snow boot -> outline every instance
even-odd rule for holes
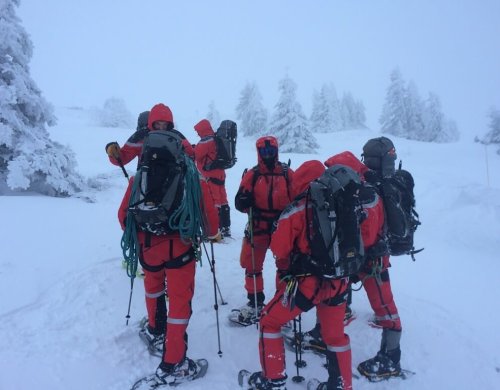
[[[144,342],[147,346],[150,353],[155,356],[161,357],[163,353],[164,341],[164,333],[160,333],[151,328],[148,324],[139,331],[139,336]]]
[[[363,362],[358,365],[358,370],[362,375],[366,377],[371,381],[378,381],[392,377],[401,375],[401,368],[399,363],[401,352],[399,348],[389,351],[379,351],[376,356]]]
[[[244,323],[253,324],[258,322],[259,321],[261,312],[263,308],[263,305],[257,305],[257,310],[256,312],[255,305],[250,302],[244,306],[239,309],[238,320],[239,322]]]
[[[162,362],[156,371],[155,375],[156,381],[158,385],[165,385],[167,384],[171,386],[176,385],[183,382],[189,381],[196,377],[199,371],[199,367],[195,361],[186,357],[180,363],[176,364],[170,364]]]
[[[221,230],[221,234],[223,238],[231,238],[231,232],[229,227],[223,227]]]
[[[252,390],[286,390],[286,381],[287,377],[282,378],[278,379],[268,379],[264,377],[262,372],[256,372],[251,374],[248,380],[248,384]]]
[[[311,349],[322,351],[326,351],[326,345],[322,338],[321,333],[321,328],[319,323],[317,323],[314,328],[307,332],[302,335],[302,348],[306,350]]]

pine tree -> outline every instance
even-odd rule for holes
[[[342,129],[342,125],[340,111],[340,106],[334,85],[330,83],[331,84],[324,84],[319,92],[313,92],[313,107],[310,119],[311,129],[315,132],[324,133],[338,131]]]
[[[382,111],[382,114],[379,121],[381,125],[381,132],[403,137],[406,135],[405,120],[406,116],[405,103],[405,98],[406,92],[405,83],[399,70],[400,69],[394,69],[390,76],[390,84],[387,90],[385,100]]]
[[[405,116],[402,120],[404,123],[404,128],[406,131],[404,137],[408,139],[426,141],[424,117],[423,119],[425,108],[421,99],[417,88],[414,82],[410,81],[405,91],[404,102],[405,111],[404,109]]]
[[[134,122],[134,118],[128,109],[124,100],[119,98],[111,97],[113,98],[109,98],[104,102],[103,109],[98,111],[98,116],[97,120],[99,126],[115,128],[122,127],[127,128],[133,126]]]
[[[0,0],[0,7],[0,86],[0,187],[0,191],[17,190],[29,190],[55,196],[68,196],[83,188],[82,178],[75,172],[76,163],[73,152],[69,149],[51,140],[45,126],[55,125],[56,121],[52,107],[42,96],[41,92],[30,76],[29,65],[33,50],[32,43],[15,12],[15,7],[19,7],[19,0]]]
[[[241,92],[239,102],[236,108],[237,119],[240,120],[240,128],[244,136],[251,136],[255,137],[264,134],[266,130],[268,118],[268,114],[262,103],[262,98],[257,85],[255,82],[248,82]]]
[[[275,110],[272,117],[270,131],[272,135],[276,136],[279,142],[281,152],[308,153],[315,153],[319,145],[308,127],[307,119],[303,113],[302,108],[296,97],[296,91],[297,87],[294,81],[287,76],[279,82],[279,90],[281,94],[275,106]]]
[[[484,137],[481,142],[485,144],[493,144],[500,145],[500,110],[496,109],[497,108],[492,107],[488,114],[489,120],[490,118],[489,125],[489,131]],[[498,149],[496,153],[500,154],[500,149]]]

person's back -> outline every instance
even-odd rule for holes
[[[225,181],[226,175],[224,169],[211,168],[210,165],[216,159],[217,149],[214,134],[215,134],[209,121],[204,118],[193,127],[201,138],[195,148],[195,159],[197,167],[203,177],[206,179],[219,214],[220,229],[223,237],[231,237],[231,229],[230,208],[228,202],[225,186]]]

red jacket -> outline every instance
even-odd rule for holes
[[[242,179],[235,201],[237,209],[242,212],[246,212],[249,210],[238,207],[238,199],[244,192],[252,192],[254,199],[254,209],[264,216],[272,216],[277,218],[283,209],[291,202],[293,194],[292,186],[294,173],[287,165],[279,162],[279,155],[276,156],[277,162],[272,170],[266,166],[258,153],[258,165],[245,173]],[[273,146],[278,146],[276,138],[268,136],[257,139],[257,148],[261,147],[267,139]]]
[[[220,180],[225,180],[226,175],[224,170],[222,169],[205,170],[205,166],[216,159],[217,151],[216,147],[215,134],[209,121],[205,119],[203,119],[194,126],[194,128],[200,137],[201,139],[196,146],[195,151],[195,161],[199,171],[206,178],[214,178]]]
[[[132,134],[120,150],[121,161],[125,165],[136,157],[140,155],[142,150],[142,146],[145,138],[149,131],[154,131],[152,124],[156,121],[165,121],[173,124],[173,116],[169,107],[161,103],[156,105],[151,109],[148,120],[148,129],[141,129]],[[194,159],[194,151],[190,143],[183,134],[173,128],[171,131],[176,132],[182,139],[182,144],[187,155]],[[119,162],[112,157],[109,157],[110,162],[115,165],[119,166]]]

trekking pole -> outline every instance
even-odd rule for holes
[[[257,319],[258,312],[257,295],[257,287],[255,269],[255,259],[254,248],[253,225],[253,207],[250,207],[249,212],[249,227],[250,237],[251,251],[251,255],[253,274],[254,299],[255,313]],[[258,321],[257,320],[256,324],[257,330],[259,327]]]
[[[219,285],[215,276],[215,261],[213,256],[212,255],[213,263],[210,261],[210,257],[203,241],[202,240],[202,245],[205,251],[211,270],[212,274],[213,272],[214,282],[215,284],[221,301],[221,305],[227,305],[228,303],[223,298],[220,289]],[[213,245],[211,242],[212,248],[213,251]]]
[[[130,317],[131,303],[132,298],[133,290],[134,281],[135,277],[132,277],[131,280],[131,287],[130,291],[128,307],[128,311],[126,317],[126,326],[128,326],[129,321]]]
[[[295,342],[295,362],[297,374],[296,376],[292,377],[292,381],[296,383],[304,382],[305,378],[299,374],[299,367],[306,367],[306,362],[302,358],[302,343],[301,320],[301,315],[299,315],[298,320],[295,317],[293,320],[293,327]],[[299,337],[297,334],[297,321],[299,324]]]
[[[129,178],[129,176],[120,157],[118,157],[114,159],[118,160],[117,161],[124,174],[124,175],[128,181]]]
[[[215,264],[214,253],[213,244],[214,243],[210,242],[211,249],[211,253],[213,266],[212,271],[213,275],[214,295],[214,307],[216,314],[217,333],[218,339],[218,349],[219,347],[218,353],[219,357],[222,357],[221,345],[220,334],[219,315],[218,311],[217,294],[216,284],[215,269]]]

